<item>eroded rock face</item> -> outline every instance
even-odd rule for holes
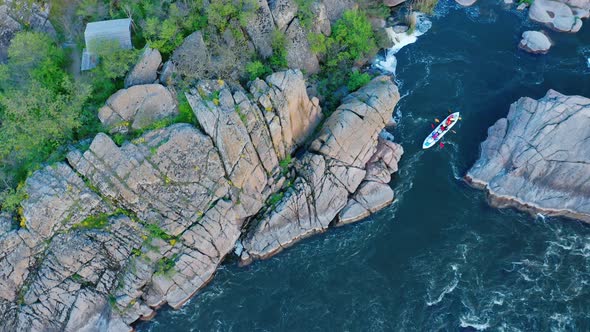
[[[178,115],[178,108],[176,99],[169,89],[159,84],[135,85],[127,89],[121,89],[111,96],[107,101],[105,106],[99,109],[98,116],[102,124],[109,128],[111,133],[120,132],[126,132],[131,129],[135,130],[144,128],[159,120]]]
[[[127,331],[137,319],[149,319],[162,304],[178,309],[212,278],[219,265],[244,234],[246,221],[253,220],[242,242],[245,249],[243,259],[267,257],[299,239],[325,230],[345,207],[357,202],[369,214],[393,200],[393,192],[387,184],[401,154],[401,148],[379,136],[400,96],[395,86],[387,77],[381,77],[345,99],[345,103],[334,113],[309,149],[289,165],[282,162],[298,148],[304,148],[320,122],[321,112],[316,99],[308,97],[302,72],[292,70],[271,75],[265,81],[255,80],[249,87],[250,93],[241,87],[218,80],[200,80],[186,96],[200,125],[178,124],[152,131],[119,146],[106,134],[97,134],[87,151],[72,150],[67,157],[67,161],[37,172],[25,182],[28,197],[22,204],[22,228],[16,228],[3,215],[0,237],[0,320],[5,330]],[[277,201],[270,195],[283,195]],[[338,144],[351,144],[349,149]]]
[[[579,96],[566,96],[550,89],[544,98],[536,100],[526,97],[512,104],[508,116],[497,121],[488,131],[488,138],[481,144],[481,156],[465,177],[474,186],[488,191],[491,204],[498,207],[516,207],[527,211],[543,213],[549,215],[559,215],[590,221],[590,145],[584,144],[590,136],[590,99]]]
[[[539,54],[544,54],[548,52],[552,45],[551,40],[543,32],[537,31],[527,31],[522,34],[522,39],[519,44],[519,48],[520,48],[530,53]]]
[[[581,18],[585,18],[589,16],[590,3],[586,1],[566,1],[544,0],[535,0],[529,10],[529,19],[545,24],[549,27],[557,31],[564,32],[578,32],[582,26]]]

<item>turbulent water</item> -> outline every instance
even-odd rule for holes
[[[578,34],[549,33],[555,44],[548,55],[534,56],[518,50],[517,45],[522,31],[539,28],[525,18],[525,14],[491,2],[480,1],[472,8],[464,9],[447,0],[441,0],[432,21],[432,28],[414,43],[397,52],[397,80],[403,97],[398,106],[399,126],[392,132],[406,150],[398,175],[392,182],[398,200],[390,207],[362,222],[330,231],[302,242],[269,260],[240,269],[231,260],[225,264],[210,284],[179,311],[163,309],[154,320],[137,325],[139,331],[219,331],[428,330],[498,330],[503,331],[590,330],[590,227],[575,221],[531,216],[511,210],[493,209],[486,204],[485,195],[466,186],[461,178],[478,156],[478,145],[486,136],[487,127],[508,113],[509,105],[521,96],[542,97],[549,87],[567,94],[590,95],[590,20]],[[420,151],[422,140],[430,132],[433,119],[444,117],[449,109],[462,112],[463,121],[454,128],[458,134],[444,136],[445,148]]]

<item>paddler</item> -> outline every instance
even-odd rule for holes
[[[448,126],[452,123],[453,117],[453,115],[451,115],[447,118],[446,122],[446,126]]]

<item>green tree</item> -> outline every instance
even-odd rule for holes
[[[56,148],[71,139],[76,131],[82,124],[80,116],[84,104],[90,93],[90,86],[81,83],[75,84],[64,69],[65,56],[57,44],[44,34],[32,32],[21,32],[16,34],[8,50],[8,59],[6,64],[0,66],[0,143],[0,180],[0,204],[3,209],[16,207],[17,202],[24,197],[22,186],[17,190],[11,188],[51,155]]]

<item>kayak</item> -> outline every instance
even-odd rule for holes
[[[440,123],[426,138],[423,143],[423,149],[427,149],[435,145],[446,133],[450,131],[453,126],[457,123],[460,117],[460,112],[456,112],[451,114]],[[446,123],[448,119],[451,119],[450,124],[448,125],[446,130],[442,131],[442,126]]]

